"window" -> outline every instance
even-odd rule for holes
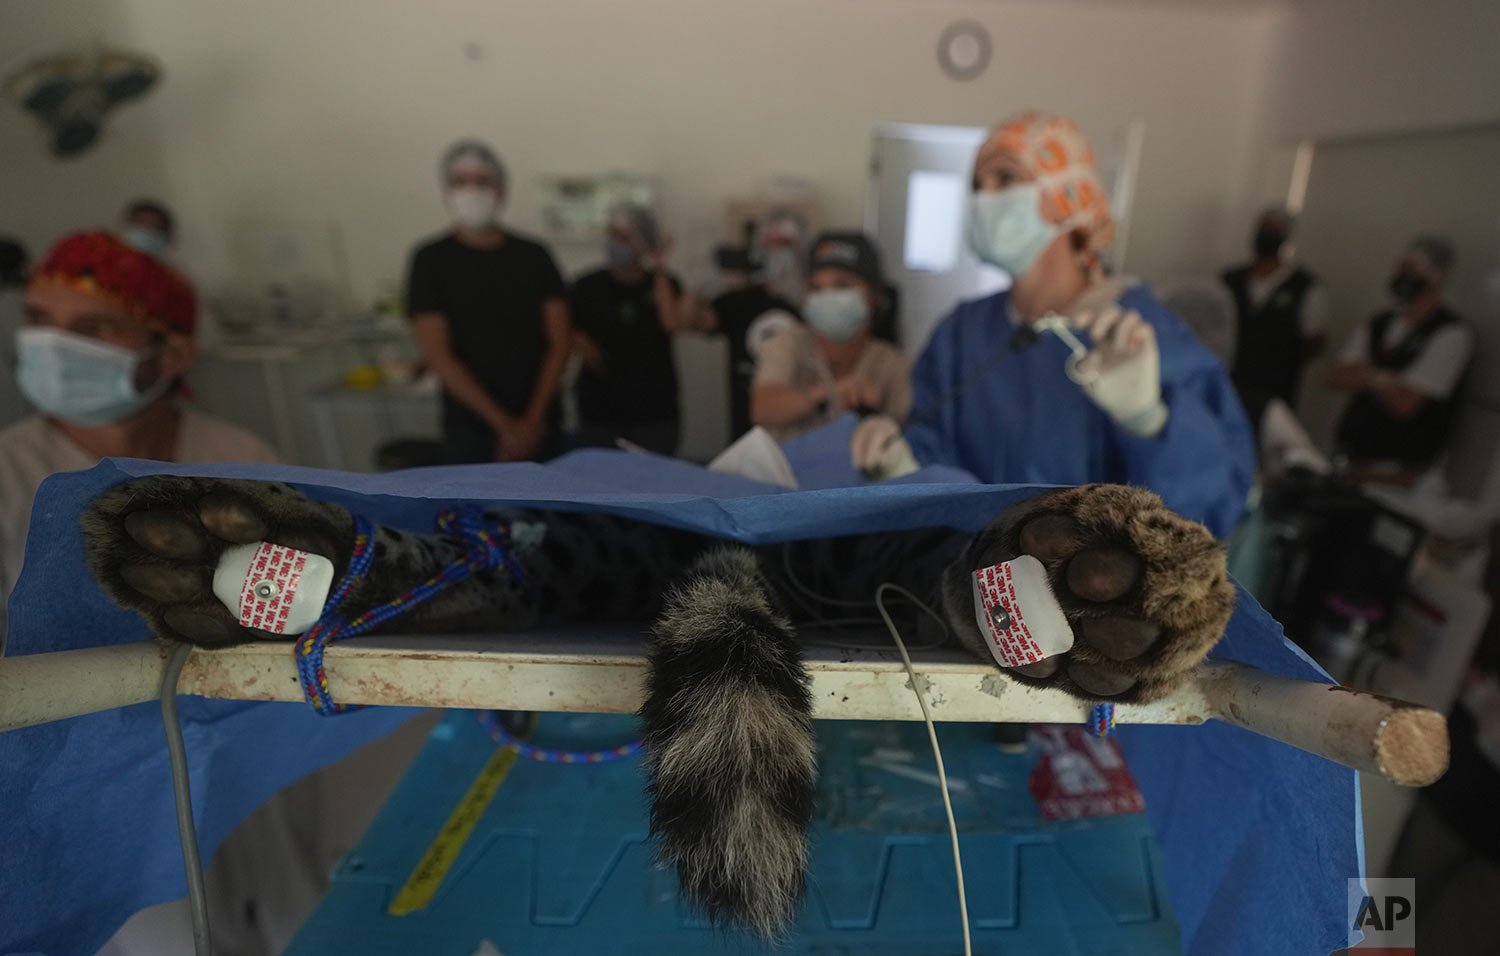
[[[904,263],[907,270],[923,272],[948,272],[957,262],[964,236],[968,183],[965,176],[953,173],[918,170],[910,174],[907,199],[907,222],[904,240]]]

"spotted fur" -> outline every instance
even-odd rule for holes
[[[1132,683],[1127,689],[1103,698],[1125,703],[1161,699],[1181,685],[1221,636],[1236,602],[1223,548],[1203,526],[1170,512],[1157,495],[1138,487],[1091,485],[1044,493],[1003,511],[972,541],[962,558],[949,565],[943,576],[943,605],[950,628],[963,644],[983,660],[993,661],[974,620],[969,579],[973,570],[1028,553],[1021,536],[1038,519],[1060,518],[1069,523],[1056,531],[1039,556],[1076,637],[1055,673],[1040,677],[1013,670],[1007,673],[1021,682],[1057,688],[1087,700],[1102,699],[1070,676],[1078,665],[1109,671]],[[1116,551],[1136,556],[1142,565],[1138,581],[1119,597],[1103,603],[1082,598],[1069,583],[1069,572],[1080,555],[1089,552]],[[1148,623],[1161,633],[1141,654],[1123,659],[1105,653],[1090,639],[1095,623],[1106,619]]]
[[[868,600],[879,582],[896,581],[919,593],[939,591],[952,632],[984,661],[992,661],[974,624],[967,576],[975,568],[1035,551],[1077,635],[1073,649],[1033,671],[1008,672],[1019,681],[1052,685],[1086,699],[1149,700],[1180,686],[1220,634],[1234,602],[1221,550],[1204,528],[1169,513],[1157,497],[1137,488],[1091,486],[1045,493],[1004,512],[973,540],[943,529],[839,538],[752,550],[661,527],[601,514],[507,511],[496,516],[539,531],[522,550],[526,586],[499,572],[470,578],[384,628],[386,632],[522,631],[548,619],[654,621],[647,692],[640,714],[646,729],[652,831],[660,858],[677,870],[685,895],[716,921],[776,939],[792,921],[804,889],[816,769],[810,693],[793,622],[850,614],[808,595],[809,590],[844,601]],[[162,637],[213,647],[277,636],[244,629],[210,592],[211,574],[224,548],[261,539],[326,555],[342,575],[351,554],[352,517],[342,506],[312,501],[290,486],[247,481],[157,476],[124,484],[95,498],[81,518],[90,570],[116,602],[140,612]],[[372,607],[410,588],[465,552],[462,541],[379,527],[372,570],[350,597],[351,606]],[[1120,634],[1152,637],[1123,655]],[[1080,573],[1092,565],[1109,569],[1098,580]]]

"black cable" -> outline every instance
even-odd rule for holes
[[[196,837],[185,746],[176,707],[177,685],[182,668],[193,647],[184,643],[176,646],[168,660],[160,682],[160,707],[169,755],[177,823],[192,920],[195,956],[212,956],[213,951],[210,930],[203,871]]]
[[[946,405],[993,372],[1013,353],[1021,351],[1039,341],[1041,335],[1028,324],[1023,324],[1004,347],[997,350],[984,360],[971,367],[958,382],[919,409],[909,414],[905,420],[903,427],[930,417],[940,411]]]

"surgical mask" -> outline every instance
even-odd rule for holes
[[[139,365],[160,352],[156,349],[133,351],[53,328],[27,328],[17,330],[17,381],[23,395],[44,414],[79,425],[96,426],[120,421],[150,404],[167,390],[169,382],[164,376],[143,392],[134,386]]]
[[[1040,184],[1024,183],[1001,190],[976,193],[971,202],[969,225],[969,241],[972,251],[983,261],[998,267],[1014,277],[1024,274],[1060,232],[1056,226],[1042,219],[1040,213]]]
[[[492,190],[484,187],[470,186],[461,186],[449,190],[446,196],[447,206],[453,221],[459,227],[475,231],[487,229],[497,221],[500,202],[500,196]]]
[[[864,294],[858,289],[841,288],[820,290],[809,293],[804,304],[803,314],[810,327],[825,338],[835,342],[846,342],[857,336],[865,326],[869,317],[869,306]]]
[[[622,270],[631,268],[636,262],[636,256],[633,248],[629,243],[614,237],[606,237],[604,251],[606,263],[609,268]]]
[[[165,258],[170,248],[167,238],[160,231],[137,225],[131,225],[124,228],[120,234],[121,239],[128,245],[138,250],[157,258]]]
[[[1254,254],[1259,258],[1269,259],[1278,257],[1285,242],[1285,237],[1279,232],[1272,230],[1261,230],[1256,233],[1253,242]]]
[[[763,272],[765,285],[774,294],[788,301],[794,303],[802,299],[806,286],[806,279],[802,266],[802,256],[795,247],[773,246],[766,251]]]
[[[1403,304],[1412,302],[1428,290],[1429,282],[1421,276],[1411,272],[1402,271],[1397,273],[1391,278],[1389,288],[1394,297]]]

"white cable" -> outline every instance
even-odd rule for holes
[[[930,606],[903,587],[887,582],[877,587],[873,602],[897,647],[923,715],[935,761],[951,841],[961,918],[965,956],[972,956],[972,943],[956,821],[952,806],[945,768],[933,721],[921,690],[905,644],[885,606],[885,592],[892,591],[905,597],[936,622],[946,637],[948,633],[947,621]],[[801,581],[793,571],[789,543],[783,546],[783,566],[788,581],[806,597],[837,607],[866,608],[871,602],[839,600],[817,593]]]
[[[888,582],[876,588],[875,599],[876,606],[898,649],[923,715],[934,757],[951,840],[962,925],[965,956],[973,956],[966,896],[957,829],[944,764],[933,721],[905,645],[883,601],[886,590],[898,592],[935,618],[941,619],[932,609],[905,588]]]

